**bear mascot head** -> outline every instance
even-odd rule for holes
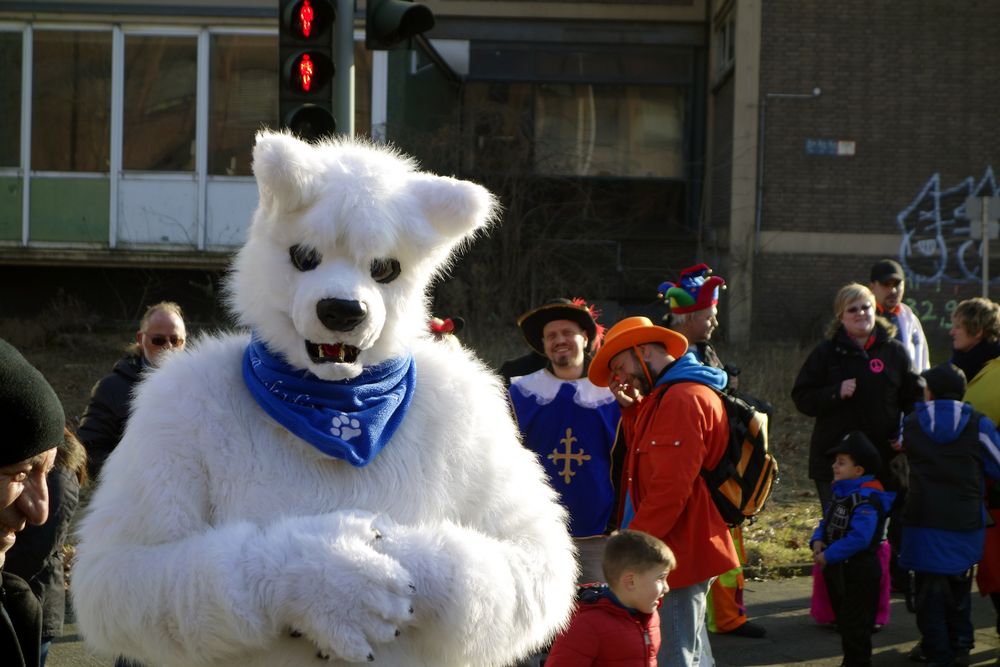
[[[159,665],[291,666],[367,662],[395,666],[507,665],[541,647],[565,624],[572,607],[577,567],[565,515],[533,454],[522,447],[499,381],[466,347],[437,343],[428,328],[427,289],[461,244],[493,221],[498,206],[490,193],[476,184],[419,171],[414,161],[387,147],[343,138],[312,145],[283,133],[258,133],[253,159],[260,199],[246,242],[235,259],[226,294],[235,316],[248,331],[204,336],[148,372],[137,388],[124,438],[108,459],[82,525],[73,585],[78,624],[94,650]]]
[[[390,148],[345,141],[317,148],[286,135],[260,135],[254,153],[254,167],[261,198],[247,243],[239,252],[230,284],[231,303],[241,322],[252,329],[291,364],[327,381],[358,377],[363,368],[406,353],[412,339],[428,319],[425,293],[436,272],[445,267],[454,246],[488,224],[497,210],[493,196],[482,187],[466,181],[417,172],[414,162]]]

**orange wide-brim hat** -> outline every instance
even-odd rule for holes
[[[606,333],[603,343],[589,366],[588,379],[597,386],[608,387],[611,377],[610,362],[619,353],[643,344],[654,343],[664,344],[670,357],[679,358],[688,350],[688,341],[682,334],[666,328],[654,325],[649,318],[642,316],[625,318],[617,323]]]

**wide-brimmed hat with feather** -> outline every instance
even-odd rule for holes
[[[580,298],[569,299],[563,298],[556,298],[526,312],[520,316],[517,323],[529,345],[538,353],[544,355],[543,332],[545,325],[556,320],[568,320],[578,323],[588,336],[588,345],[585,353],[589,355],[594,353],[599,347],[605,328],[597,322],[600,312]]]

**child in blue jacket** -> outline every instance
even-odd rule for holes
[[[882,571],[876,550],[885,538],[887,517],[895,496],[893,492],[886,492],[875,478],[881,467],[881,458],[874,445],[861,431],[855,431],[847,435],[834,447],[827,451],[827,456],[834,456],[832,492],[834,496],[810,541],[815,562],[821,566],[841,636],[845,667],[868,667],[871,663],[872,644],[871,639],[879,598]]]
[[[964,372],[951,364],[942,364],[923,372],[925,402],[917,404],[915,411],[904,420],[902,444],[910,468],[909,489],[902,514],[902,547],[898,564],[914,573],[917,624],[922,636],[921,642],[910,655],[921,656],[931,665],[967,664],[974,637],[971,615],[971,586],[973,566],[981,559],[985,537],[984,475],[993,479],[1000,479],[1000,437],[990,420],[962,401],[966,386]]]

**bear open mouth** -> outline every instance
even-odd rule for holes
[[[307,354],[314,363],[353,363],[357,360],[360,350],[356,347],[340,343],[329,344],[325,343],[317,344],[307,340],[305,343]]]

